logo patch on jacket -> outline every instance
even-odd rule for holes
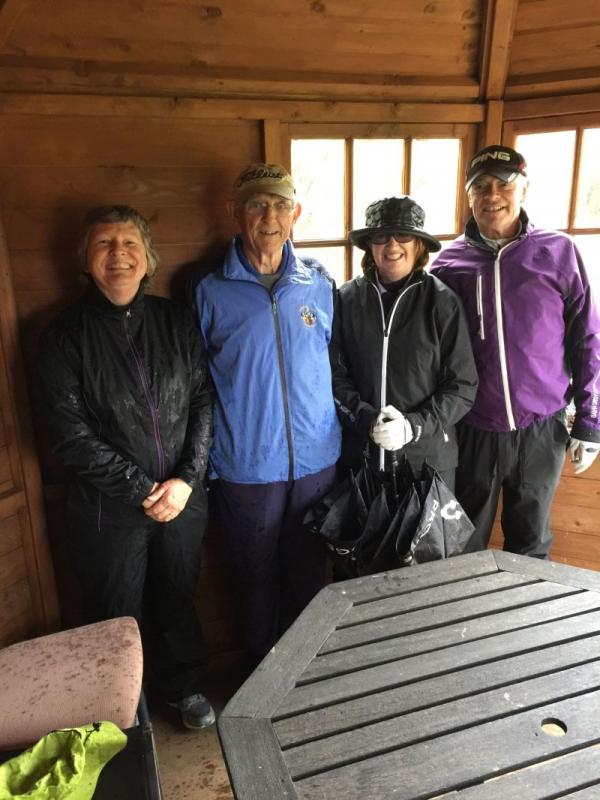
[[[302,306],[300,309],[300,315],[302,320],[307,327],[313,327],[316,323],[316,314],[314,310],[307,306]]]

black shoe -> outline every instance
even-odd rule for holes
[[[181,714],[182,723],[186,728],[194,730],[200,730],[210,726],[215,722],[215,713],[209,702],[203,695],[198,693],[187,697],[175,702],[168,703],[168,705],[179,710]]]

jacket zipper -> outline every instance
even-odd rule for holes
[[[384,308],[380,293],[377,287],[370,283],[377,295],[381,313],[383,334],[381,376],[380,397],[380,407],[383,408],[387,403],[387,364],[389,341],[389,334],[397,307],[401,299],[407,291],[418,286],[420,282],[406,286],[396,299],[390,313],[388,323],[386,328]],[[379,462],[379,467],[380,471],[384,471],[385,465],[385,449],[380,447]]]
[[[279,319],[277,301],[271,293],[271,304],[274,322],[278,356],[278,360],[282,391],[283,404],[286,429],[286,436],[288,445],[289,469],[289,481],[293,480],[294,468],[293,442],[292,437],[287,386],[284,367],[283,346]]]
[[[482,276],[480,273],[477,277],[476,291],[477,305],[477,312],[479,320],[480,327],[479,328],[479,335],[481,340],[485,340],[484,316],[483,311],[483,300],[482,293],[483,295],[482,284]]]
[[[516,429],[512,406],[508,376],[508,374],[503,321],[500,264],[500,256],[505,248],[501,248],[497,254],[494,263],[494,284],[496,315],[496,323],[498,335],[500,365],[507,418],[508,424],[511,431]]]
[[[166,479],[165,470],[165,461],[164,450],[161,438],[158,414],[153,402],[144,368],[142,359],[136,347],[129,330],[129,321],[131,317],[131,311],[129,308],[123,317],[124,323],[125,335],[135,360],[138,373],[150,412],[152,420],[154,435],[158,458],[159,476],[160,480]]]

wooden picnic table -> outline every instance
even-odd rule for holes
[[[227,705],[217,724],[236,800],[409,800],[448,797],[458,800],[540,800],[560,797],[572,800],[600,800],[600,573],[490,550],[335,584],[323,589]]]

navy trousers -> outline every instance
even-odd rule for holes
[[[476,528],[469,550],[481,550],[487,547],[491,535],[501,490],[503,501],[501,521],[504,538],[504,549],[510,552],[547,559],[552,542],[552,535],[549,524],[551,504],[559,481],[569,437],[564,420],[564,414],[560,412],[552,417],[534,423],[526,428],[504,433],[497,433],[479,430],[465,424],[457,426],[460,452],[456,481],[456,496]]]
[[[302,520],[308,508],[334,486],[336,473],[335,465],[319,472],[294,481],[263,484],[241,484],[218,480],[217,495],[220,519],[231,568],[234,594],[243,642],[250,664],[256,663],[266,654],[325,583],[326,569],[326,555],[322,543],[312,534],[303,529]]]

